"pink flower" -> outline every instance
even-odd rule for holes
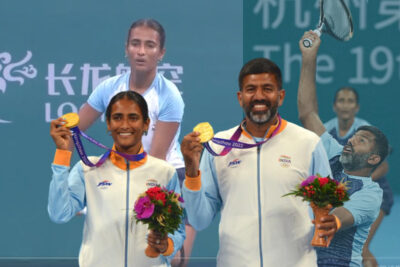
[[[153,204],[148,196],[144,196],[146,197],[139,198],[136,202],[134,208],[135,213],[136,212],[138,220],[139,219],[145,219],[149,218],[153,214],[155,205]]]
[[[312,176],[310,176],[305,180],[301,183],[301,187],[307,186],[311,183],[317,178],[319,177],[315,175]]]

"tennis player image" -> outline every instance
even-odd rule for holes
[[[336,116],[324,124],[326,129],[341,145],[345,145],[348,141],[355,133],[360,126],[371,125],[369,122],[356,116],[360,108],[360,99],[358,92],[352,87],[345,86],[337,90],[335,94],[333,108],[336,114]],[[386,159],[370,174],[373,181],[377,182],[383,191],[383,198],[378,218],[376,220],[371,227],[368,238],[364,245],[363,252],[363,265],[366,267],[374,267],[379,266],[369,247],[370,243],[378,228],[381,224],[385,216],[389,215],[394,202],[394,198],[393,193],[387,178],[387,174],[389,170],[389,165]]]
[[[385,159],[389,151],[388,140],[380,130],[372,126],[360,126],[343,147],[327,131],[319,116],[315,79],[317,54],[321,41],[318,35],[312,31],[307,31],[299,41],[300,49],[302,53],[302,63],[298,94],[298,109],[299,117],[304,127],[314,132],[320,136],[329,158],[334,180],[348,182],[348,192],[351,200],[345,202],[343,206],[335,209],[331,212],[340,220],[341,227],[333,238],[328,248],[317,248],[318,266],[362,266],[362,251],[371,226],[379,215],[382,198],[382,189],[371,178],[372,173]],[[313,47],[306,47],[303,42],[305,38],[313,40]]]

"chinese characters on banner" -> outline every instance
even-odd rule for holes
[[[60,67],[53,63],[49,63],[48,66],[48,71],[46,76],[49,101],[45,103],[45,121],[48,122],[68,112],[78,112],[80,108],[83,104],[81,96],[87,96],[83,98],[86,99],[99,83],[106,79],[129,71],[129,67],[121,63],[113,68],[108,64],[103,64],[100,66],[94,66],[88,63],[85,63],[78,67],[71,63],[66,64]],[[180,87],[182,83],[183,67],[172,65],[169,63],[164,63],[158,67],[158,72],[160,73]],[[54,97],[64,99],[68,96],[78,96],[79,103],[71,101],[53,104]]]
[[[354,39],[362,39],[362,43],[351,40],[354,46],[345,51],[340,51],[341,55],[347,58],[347,68],[351,68],[344,83],[359,85],[384,85],[399,79],[400,75],[400,59],[399,40],[392,40],[394,42],[380,41],[380,36],[392,33],[399,39],[400,25],[400,0],[392,0],[369,1],[364,0],[344,0],[352,13],[355,35]],[[297,31],[297,33],[315,28],[318,22],[319,10],[319,0],[310,1],[294,0],[259,0],[246,2],[244,6],[248,13],[245,17],[254,17],[252,25],[246,25],[248,23],[245,18],[245,28],[256,28],[258,36],[278,33],[282,35]],[[252,36],[245,37],[244,41],[248,40],[251,57],[260,56],[270,58],[282,57],[283,80],[287,83],[293,82],[293,64],[300,64],[301,57],[297,43],[292,41],[293,37],[282,38],[283,41],[276,41],[276,38],[267,39],[262,37],[252,39]],[[341,68],[336,63],[336,53],[325,54],[321,53],[318,58],[317,84],[329,84],[333,82],[335,75],[335,69]],[[295,40],[302,35],[296,35]]]

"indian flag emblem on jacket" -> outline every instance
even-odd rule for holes
[[[150,178],[148,179],[147,179],[146,183],[146,187],[149,188],[153,187],[158,186],[158,181],[155,179]]]
[[[278,160],[280,165],[282,166],[280,167],[287,168],[291,166],[291,157],[286,155],[281,155]]]

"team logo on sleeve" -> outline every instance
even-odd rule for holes
[[[146,183],[146,187],[149,188],[154,187],[159,185],[158,181],[154,179],[151,178],[147,180]]]
[[[286,155],[281,155],[278,160],[278,161],[281,166],[281,167],[286,168],[290,167],[291,165],[291,157]]]
[[[100,182],[99,182],[97,186],[99,189],[108,189],[112,184],[109,180],[105,180]]]
[[[242,161],[238,159],[234,159],[234,160],[229,162],[228,167],[233,168],[235,168],[239,166],[241,162]]]

